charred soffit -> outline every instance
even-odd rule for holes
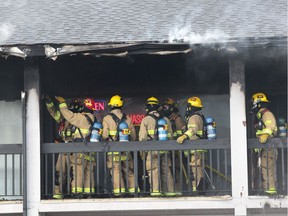
[[[34,44],[26,45],[20,44],[0,46],[0,56],[4,57],[13,56],[22,57],[45,56],[52,59],[55,59],[60,56],[65,55],[81,54],[84,55],[93,55],[97,57],[102,56],[124,56],[138,54],[145,54],[166,55],[180,53],[189,53],[193,49],[208,49],[221,51],[230,54],[235,52],[240,53],[245,53],[246,50],[257,48],[282,47],[287,47],[287,37],[273,37],[271,38],[231,38],[224,41],[217,42],[213,41],[209,41],[199,44],[185,42],[180,40],[171,42],[166,41],[158,42],[143,42],[121,43],[90,44]]]

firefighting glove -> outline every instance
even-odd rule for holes
[[[259,139],[259,142],[263,144],[266,143],[267,140],[269,136],[269,134],[264,134],[260,135],[258,139]]]
[[[182,144],[184,141],[184,140],[188,139],[188,136],[185,134],[177,138],[177,140],[176,140],[178,144]]]
[[[46,104],[49,104],[53,102],[50,96],[49,95],[45,95],[44,99]]]
[[[260,149],[259,148],[255,148],[254,151],[255,153],[259,153]]]
[[[65,99],[63,97],[59,96],[55,96],[56,100],[60,103],[65,103]]]

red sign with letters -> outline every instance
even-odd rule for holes
[[[142,120],[145,116],[144,114],[129,114],[131,115],[127,115],[131,118],[132,122],[132,124],[135,125],[140,125]]]

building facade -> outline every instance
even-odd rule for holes
[[[287,137],[276,136],[263,145],[259,144],[254,134],[254,120],[250,114],[252,94],[259,92],[265,93],[271,103],[270,108],[277,119],[282,117],[287,121],[287,1],[281,1],[208,1],[147,1],[135,2],[127,0],[123,1],[30,1],[6,1],[0,7],[2,18],[0,22],[0,108],[1,112],[0,169],[1,176],[0,183],[0,214],[22,215],[109,215],[113,214],[148,215],[287,215]],[[179,145],[174,141],[141,143],[137,141],[122,145],[106,142],[82,144],[83,143],[55,144],[53,140],[57,126],[47,112],[43,98],[47,94],[53,96],[60,95],[67,99],[91,97],[98,102],[96,115],[100,121],[108,111],[107,102],[112,95],[119,94],[125,98],[124,111],[134,119],[134,125],[138,128],[141,118],[145,115],[144,106],[146,99],[152,95],[160,99],[172,97],[178,100],[179,112],[184,117],[187,98],[198,95],[203,101],[205,116],[213,116],[217,124],[217,139],[192,141]],[[163,150],[176,151],[205,149],[207,172],[200,194],[191,193],[190,184],[185,184],[185,178],[190,179],[191,173],[182,174],[182,196],[172,197],[150,197],[145,174],[141,173],[141,160],[137,156],[140,151]],[[69,197],[69,183],[65,199],[58,200],[50,199],[53,194],[55,163],[58,154],[73,152],[96,153],[97,164],[95,169],[96,197]],[[114,151],[134,151],[134,171],[138,174],[137,181],[141,190],[130,197],[112,197],[105,167],[105,152]],[[253,148],[271,148],[278,149],[277,170],[277,195],[269,196],[262,194],[253,178]],[[183,155],[184,164],[182,168],[188,167]]]

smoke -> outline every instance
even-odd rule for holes
[[[14,26],[8,23],[2,23],[4,24],[0,24],[0,44],[7,40],[12,36],[15,29]]]
[[[221,31],[220,30],[206,31],[206,33],[202,35],[200,33],[194,32],[191,30],[191,26],[186,26],[182,28],[176,27],[171,31],[169,33],[169,41],[170,43],[179,41],[191,44],[203,44],[210,43],[208,44],[215,43],[222,43],[227,42],[228,38],[229,40],[229,35],[228,35]]]
[[[6,0],[2,2],[1,3],[1,7],[20,8],[26,5],[27,4],[27,0]]]
[[[0,20],[0,44],[10,39],[14,33],[17,28],[17,24],[15,22],[15,17],[22,17],[22,13],[26,12],[24,11],[26,10],[22,7],[28,6],[28,0],[3,0],[5,1],[1,1],[1,13],[2,11],[4,12],[4,16],[2,17],[6,17]],[[9,15],[6,14],[10,13],[9,14]]]

